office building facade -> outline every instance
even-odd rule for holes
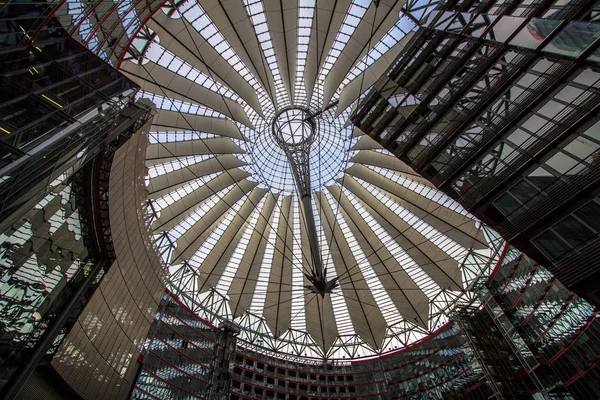
[[[115,228],[118,194],[129,196],[136,179],[130,176],[126,186],[116,169],[136,171],[123,161],[124,153],[120,150],[132,135],[142,131],[153,115],[153,104],[134,99],[139,87],[71,37],[56,18],[44,14],[44,7],[35,3],[16,2],[2,6],[0,35],[2,43],[0,121],[2,157],[0,191],[0,227],[2,271],[1,306],[2,310],[0,386],[4,398],[44,396],[48,381],[63,382],[61,389],[71,388],[63,396],[78,392],[77,385],[71,382],[71,371],[63,367],[66,358],[81,357],[86,347],[84,341],[73,345],[73,336],[79,336],[83,329],[90,335],[90,324],[116,325],[124,313],[137,332],[131,335],[129,347],[123,342],[110,351],[118,354],[118,371],[124,376],[133,353],[139,352],[153,316],[153,305],[140,303],[147,322],[133,314],[130,303],[116,296],[103,297],[107,285],[120,290],[130,289],[140,299],[146,291],[159,297],[164,289],[164,280],[154,280],[147,290],[115,276],[120,264],[131,263],[124,248],[126,242],[133,244],[135,235]],[[86,311],[99,303],[117,313],[99,322],[95,316],[91,321]],[[144,239],[148,248],[138,247],[137,252],[153,255],[147,233],[141,236],[138,226],[138,240]],[[155,256],[156,263],[144,267],[162,279],[162,266]],[[128,214],[128,227],[134,227],[141,214]],[[111,386],[111,399],[120,383],[114,379],[104,383]],[[138,192],[138,201],[145,205],[145,192]],[[90,372],[79,371],[80,375],[99,373],[95,367]],[[149,279],[154,276],[144,271],[143,276]],[[144,183],[137,178],[138,186],[144,189]]]
[[[582,2],[519,2],[503,3],[459,1],[439,5],[361,103],[352,118],[354,124],[498,232],[508,241],[545,266],[570,288],[597,305],[598,255],[598,181],[597,164],[599,140],[598,109],[598,28],[596,4]]]

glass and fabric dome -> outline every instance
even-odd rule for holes
[[[418,341],[448,322],[448,315],[474,302],[473,287],[491,270],[501,241],[456,203],[347,121],[357,102],[403,49],[419,22],[435,4],[427,2],[348,0],[334,2],[309,0],[290,1],[266,0],[192,1],[171,1],[144,23],[133,43],[132,56],[119,67],[142,87],[139,96],[151,99],[159,108],[150,131],[150,144],[146,154],[148,200],[152,213],[152,228],[160,251],[170,270],[169,290],[194,312],[216,323],[227,318],[241,326],[240,345],[301,360],[345,360],[375,356]],[[310,278],[316,270],[332,285],[319,292]]]

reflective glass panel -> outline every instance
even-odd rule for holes
[[[531,49],[536,49],[546,38],[560,23],[560,21],[535,18],[533,18],[526,26],[522,28],[520,32],[511,40],[510,44]]]
[[[571,22],[543,49],[546,51],[571,57],[577,57],[591,44],[600,36],[600,23],[576,22]]]

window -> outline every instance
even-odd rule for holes
[[[523,180],[511,189],[511,193],[519,200],[523,203],[527,202],[534,197],[539,193],[539,189],[538,189],[527,181]]]
[[[528,175],[527,179],[531,182],[537,187],[541,190],[543,190],[555,182],[558,178],[544,168],[539,167]]]
[[[537,247],[551,260],[558,258],[575,248],[588,242],[596,237],[600,231],[600,204],[594,200],[589,202],[536,237],[532,242]]]
[[[558,223],[553,226],[554,230],[574,247],[578,246],[586,242],[594,236],[594,233],[581,222],[573,216],[568,216]]]
[[[572,158],[561,152],[558,152],[548,160],[544,163],[549,166],[559,173],[564,175],[569,171],[576,165],[577,165],[577,161]]]
[[[551,259],[555,259],[561,256],[571,249],[555,234],[551,230],[547,230],[541,234],[533,241],[535,245]]]
[[[536,175],[536,171],[541,170],[551,177],[549,179],[555,179],[554,177],[540,168],[528,176],[527,179],[523,179],[492,203],[504,214],[508,216],[520,208],[524,204],[537,197],[545,187],[549,185],[548,178],[544,176],[540,176]]]
[[[566,146],[564,148],[565,151],[582,160],[584,160],[591,155],[597,151],[600,147],[600,145],[590,140],[584,136],[580,136],[572,141]]]
[[[598,232],[600,232],[600,204],[594,201],[593,200],[579,209],[574,214],[592,228]]]
[[[515,199],[514,199],[510,193],[506,193],[493,203],[500,211],[506,215],[510,214],[519,208],[521,204]]]

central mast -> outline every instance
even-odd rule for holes
[[[293,108],[283,110],[275,119],[272,126],[272,131],[279,145],[283,149],[290,164],[297,190],[301,200],[302,209],[305,217],[307,233],[313,265],[311,273],[305,273],[306,278],[313,284],[306,287],[322,296],[331,291],[337,285],[337,277],[328,282],[326,278],[326,272],[321,259],[317,232],[311,199],[312,195],[310,168],[310,150],[315,138],[315,123],[307,110]]]

